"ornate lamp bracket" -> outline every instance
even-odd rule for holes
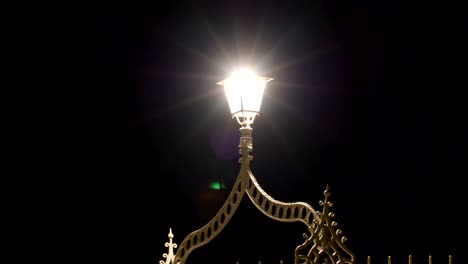
[[[161,260],[158,264],[183,264],[193,250],[206,244],[214,239],[226,226],[238,208],[243,197],[246,193],[253,204],[266,216],[280,222],[301,222],[306,225],[308,233],[304,234],[305,241],[297,247],[294,253],[295,264],[321,264],[325,263],[334,264],[355,264],[355,256],[345,245],[346,237],[342,236],[341,229],[335,229],[337,222],[331,220],[335,215],[329,210],[333,206],[329,199],[330,194],[328,184],[324,193],[324,201],[318,202],[322,208],[321,213],[305,202],[295,202],[287,203],[276,200],[263,190],[258,183],[250,169],[251,153],[253,146],[252,141],[252,127],[243,124],[240,130],[240,138],[239,149],[240,157],[239,161],[241,165],[239,173],[228,197],[219,211],[205,226],[189,234],[181,243],[175,255],[176,244],[172,242],[173,237],[172,230],[169,231],[169,242],[164,245],[168,248],[168,253],[163,254],[165,260]]]

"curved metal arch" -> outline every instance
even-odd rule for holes
[[[241,170],[228,197],[221,208],[213,218],[203,227],[189,234],[180,244],[180,246],[175,255],[173,263],[185,263],[186,260],[191,252],[197,248],[202,246],[208,243],[218,235],[227,225],[238,208],[243,197],[246,191],[245,188],[245,182],[242,169]]]
[[[254,205],[263,213],[267,216],[275,220],[283,222],[295,222],[299,221],[304,223],[308,228],[312,228],[315,222],[313,221],[320,221],[319,216],[312,206],[304,202],[282,202],[273,198],[265,191],[261,188],[250,169],[246,169],[249,177],[247,187],[247,194]]]

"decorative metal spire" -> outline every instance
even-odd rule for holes
[[[172,240],[174,236],[172,232],[172,230],[170,227],[168,235],[169,241],[170,242],[166,242],[164,246],[168,248],[168,253],[165,253],[162,255],[165,260],[161,260],[160,259],[159,264],[172,264],[175,256],[174,253],[174,249],[177,248],[177,244],[172,242]]]
[[[296,263],[309,263],[318,264],[324,261],[323,263],[330,263],[329,261],[334,264],[355,264],[355,255],[346,247],[345,243],[347,239],[342,233],[341,229],[335,229],[339,224],[331,219],[335,217],[335,215],[330,209],[333,205],[329,198],[330,194],[329,187],[327,184],[324,194],[324,200],[318,202],[322,208],[322,212],[317,212],[319,216],[318,221],[314,219],[314,223],[309,230],[311,234],[310,235],[304,234],[305,242],[297,247],[295,253]],[[306,252],[302,254],[299,252]]]

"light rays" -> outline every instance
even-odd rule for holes
[[[305,64],[309,64],[318,58],[336,51],[337,45],[328,45],[324,48],[307,49],[301,54],[280,63],[276,63],[278,55],[291,54],[287,49],[293,47],[295,42],[299,41],[297,37],[301,34],[311,34],[307,31],[301,32],[306,29],[310,14],[300,14],[287,28],[279,28],[283,32],[277,32],[278,27],[275,27],[274,15],[270,6],[266,6],[258,12],[257,22],[246,29],[241,17],[236,16],[236,11],[231,12],[231,24],[227,23],[224,17],[211,20],[212,16],[203,15],[208,12],[195,3],[191,3],[191,11],[196,19],[193,21],[196,29],[201,28],[198,34],[200,39],[209,45],[198,46],[194,43],[175,33],[163,33],[164,38],[174,47],[188,54],[190,62],[194,60],[209,63],[209,70],[204,72],[217,72],[218,76],[193,72],[177,72],[165,70],[156,73],[166,77],[193,80],[195,87],[206,86],[212,84],[213,89],[203,89],[204,92],[177,102],[163,109],[159,109],[155,117],[167,116],[189,108],[203,101],[213,101],[215,105],[210,108],[209,112],[200,113],[201,117],[192,125],[190,131],[185,131],[180,143],[187,142],[204,128],[208,126],[217,111],[224,111],[229,117],[229,110],[224,98],[220,95],[223,91],[215,84],[226,76],[219,76],[220,72],[226,73],[237,67],[248,65],[263,75],[274,77],[282,74],[284,78],[275,78],[274,86],[281,89],[307,90],[307,96],[318,93],[343,92],[334,88],[332,92],[325,88],[311,83],[311,77],[305,84],[280,81],[288,78],[285,75],[287,71]],[[278,95],[270,93],[266,89],[265,94],[268,101],[287,115],[307,123],[316,120],[314,126],[319,129],[322,127],[318,118],[310,118],[310,114],[305,113],[291,102],[286,101]],[[280,128],[273,120],[266,118],[266,123],[279,141],[281,146],[290,154],[294,152]],[[267,39],[273,32],[277,35],[273,40]],[[244,33],[254,31],[250,37]],[[203,69],[197,68],[193,70],[199,72]],[[240,45],[248,42],[248,47]],[[297,44],[304,48],[304,43]],[[222,58],[216,58],[219,54]],[[193,91],[189,94],[194,95]]]
[[[315,50],[300,56],[292,59],[276,66],[271,68],[270,66],[269,70],[265,73],[271,75],[279,71],[293,67],[300,64],[311,60],[332,52],[338,47],[335,45],[330,45],[325,48],[326,49]]]
[[[271,14],[271,9],[272,11],[271,5],[267,6],[258,24],[256,32],[254,37],[255,37],[248,57],[248,61],[251,62],[254,58],[257,51],[257,48],[259,44],[263,37],[263,33],[264,31],[266,18]]]
[[[162,109],[158,109],[158,112],[154,112],[154,113],[151,117],[152,120],[158,119],[164,116],[168,116],[174,113],[175,112],[182,110],[186,108],[189,108],[200,101],[206,100],[209,97],[215,97],[216,93],[220,93],[223,91],[211,90],[210,91],[191,97],[173,104],[168,107]]]
[[[191,5],[192,7],[195,11],[198,19],[206,31],[213,41],[216,46],[217,49],[221,52],[224,57],[224,60],[229,62],[233,61],[233,59],[231,55],[227,50],[227,49],[224,45],[220,39],[215,33],[212,27],[208,22],[206,18],[202,15],[201,10],[200,8],[194,5]]]
[[[163,37],[171,43],[182,49],[187,53],[201,59],[205,62],[209,63],[212,66],[216,68],[222,68],[225,66],[220,64],[221,63],[213,59],[208,55],[195,48],[188,45],[189,43],[184,44],[183,40],[179,40],[175,38],[176,37],[170,35],[166,32],[161,34]]]
[[[293,39],[291,36],[295,33],[296,33],[299,28],[307,21],[308,17],[304,15],[304,17],[299,18],[297,22],[290,28],[280,36],[276,43],[265,53],[259,61],[258,64],[261,68],[269,68],[266,64],[274,58],[279,51],[285,44]]]

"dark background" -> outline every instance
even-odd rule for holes
[[[337,221],[349,240],[347,244],[362,264],[368,254],[383,264],[388,254],[395,257],[394,263],[404,263],[410,253],[420,264],[430,253],[438,263],[444,263],[449,254],[454,255],[454,263],[466,263],[463,248],[466,235],[466,221],[464,200],[467,152],[466,104],[463,90],[467,87],[461,76],[466,74],[463,38],[466,32],[462,10],[441,2],[353,1],[255,2],[196,2],[154,3],[127,2],[102,5],[42,3],[6,8],[2,32],[4,75],[2,88],[4,113],[4,200],[3,217],[7,244],[2,263],[155,263],[161,259],[170,226],[175,234],[174,242],[180,243],[188,233],[204,225],[217,211],[226,197],[239,169],[237,161],[238,126],[230,117],[227,102],[217,82],[225,78],[235,66],[247,64],[254,66],[261,75],[276,78],[267,87],[260,116],[254,125],[254,159],[251,168],[263,188],[277,199],[284,201],[306,201],[318,210],[325,186],[329,185]],[[304,226],[299,223],[278,223],[262,215],[246,199],[226,229],[214,241],[190,254],[189,263],[258,263],[293,262],[293,249],[303,241]],[[220,191],[210,190],[209,183],[222,180],[228,188]]]

